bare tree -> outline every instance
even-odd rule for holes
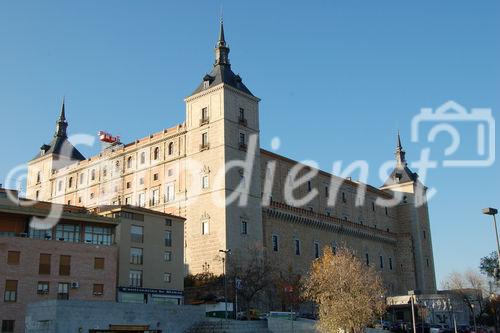
[[[481,316],[486,310],[485,298],[482,296],[487,293],[486,282],[483,276],[476,272],[471,270],[468,270],[463,273],[452,272],[442,284],[443,288],[448,290],[458,296],[468,308],[472,316],[476,316],[474,309],[477,305],[478,312],[478,316]]]
[[[364,327],[383,315],[385,311],[385,304],[383,296],[385,292],[381,276],[373,269],[367,266],[350,250],[344,247],[340,248],[335,255],[329,247],[324,247],[323,256],[313,262],[309,274],[304,283],[304,297],[316,303],[319,309],[319,329],[325,332],[338,332],[342,330],[349,332],[361,332]]]

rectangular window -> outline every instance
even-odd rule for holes
[[[57,224],[56,229],[56,239],[60,241],[71,242],[80,242],[81,238],[80,233],[80,227],[79,225],[69,224]]]
[[[69,283],[58,283],[58,292],[57,299],[64,300],[65,300],[69,299]]]
[[[278,252],[279,248],[279,244],[278,237],[277,235],[272,235],[272,244],[273,250],[274,252]]]
[[[165,226],[169,227],[172,226],[172,220],[168,218],[166,219],[165,220]]]
[[[140,193],[138,196],[138,206],[141,207],[145,207],[145,193]]]
[[[165,198],[167,202],[170,202],[175,200],[175,197],[174,184],[172,183],[166,185],[166,193]]]
[[[60,256],[59,269],[59,275],[64,276],[68,276],[70,275],[71,265],[71,256],[66,255],[62,255]]]
[[[5,284],[4,301],[7,302],[16,302],[17,300],[17,293],[18,281],[16,280],[6,280]]]
[[[426,232],[427,231],[423,230],[423,238],[426,239]]]
[[[48,294],[49,292],[49,282],[47,281],[39,281],[37,287],[37,294]]]
[[[18,251],[8,251],[7,258],[7,264],[12,265],[18,265],[20,262],[20,252]]]
[[[157,173],[156,172],[153,176],[153,180],[156,181],[159,179],[159,174]]]
[[[208,112],[208,108],[204,107],[203,109],[202,107],[201,114],[201,122],[203,123],[208,122],[209,118]]]
[[[342,192],[342,202],[345,203],[347,202],[347,198],[345,192]]]
[[[50,275],[51,271],[51,255],[49,254],[40,254],[39,261],[39,274],[42,275]]]
[[[203,175],[202,178],[202,187],[203,189],[207,189],[209,186],[209,180],[208,175]]]
[[[244,145],[246,144],[246,140],[245,135],[244,133],[240,133],[239,138],[239,143],[240,145]]]
[[[329,187],[327,186],[325,186],[325,197],[329,198],[327,197],[329,197]]]
[[[392,258],[389,258],[389,269],[392,270],[393,270],[393,267]]]
[[[208,147],[208,134],[209,133],[206,132],[202,133],[202,143],[201,141],[202,148]]]
[[[152,200],[152,205],[158,205],[160,202],[160,194],[158,189],[152,191],[152,195],[151,202]]]
[[[136,248],[132,247],[131,249],[130,247],[130,263],[133,264],[142,265],[143,263],[143,249],[141,248]]]
[[[130,270],[129,275],[129,285],[133,287],[142,287],[142,271],[138,270]]]
[[[375,202],[372,202],[372,211],[375,211]]]
[[[202,235],[206,235],[209,234],[209,222],[207,221],[203,221],[202,224]]]
[[[15,325],[15,321],[13,320],[2,320],[1,332],[4,333],[13,333],[14,331]]]
[[[314,255],[316,259],[320,257],[320,246],[318,242],[315,242],[314,245]]]
[[[173,169],[168,169],[168,172],[167,173],[169,177],[172,176],[173,176]]]
[[[430,265],[429,259],[427,257],[426,259],[426,266],[429,267]]]
[[[299,255],[301,254],[300,241],[299,239],[295,239],[294,241],[295,247],[295,255]]]
[[[311,181],[308,181],[307,184],[307,191],[310,192],[311,192],[312,188],[312,186]]]
[[[388,215],[388,209],[389,208],[385,207],[385,215]]]
[[[94,257],[94,269],[96,270],[100,270],[104,269],[104,264],[105,260],[104,258],[100,258],[96,257],[95,259]]]
[[[125,205],[130,205],[131,203],[131,198],[130,197],[126,197],[125,200]]]
[[[247,226],[248,228],[247,221],[241,221],[241,234],[245,235],[248,233]]]
[[[135,243],[143,243],[143,240],[144,228],[141,226],[132,225],[131,228],[131,241]]]
[[[88,226],[89,225],[85,227],[85,243],[99,245],[111,245],[113,241],[113,229],[109,227]]]
[[[240,122],[245,120],[245,115],[244,108],[239,108],[239,118],[238,118]]]
[[[367,253],[365,253],[365,258],[366,264],[368,267],[370,263],[369,258],[369,254]]]
[[[164,282],[169,283],[171,282],[171,273],[164,273]]]
[[[167,230],[165,232],[164,239],[166,248],[167,247],[171,247],[172,245],[172,232]]]
[[[384,265],[383,256],[381,256],[379,257],[380,261],[380,269],[383,269],[384,267]]]
[[[102,296],[104,292],[104,285],[102,284],[93,284],[93,295],[96,296]]]
[[[129,189],[131,188],[131,182],[129,181],[130,182],[126,182],[126,188]]]
[[[164,254],[164,261],[169,262],[173,261],[172,260],[172,252],[170,251],[165,251]]]

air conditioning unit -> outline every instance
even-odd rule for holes
[[[79,282],[71,282],[71,289],[78,289],[80,287]]]

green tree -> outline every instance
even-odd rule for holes
[[[490,277],[494,277],[494,269],[497,268],[498,264],[498,257],[496,252],[494,251],[488,256],[481,258],[479,268],[481,272],[482,273]]]

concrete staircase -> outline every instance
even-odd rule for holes
[[[196,324],[184,333],[252,333],[269,333],[266,321],[247,321],[227,320],[215,318],[208,318],[201,322]]]

